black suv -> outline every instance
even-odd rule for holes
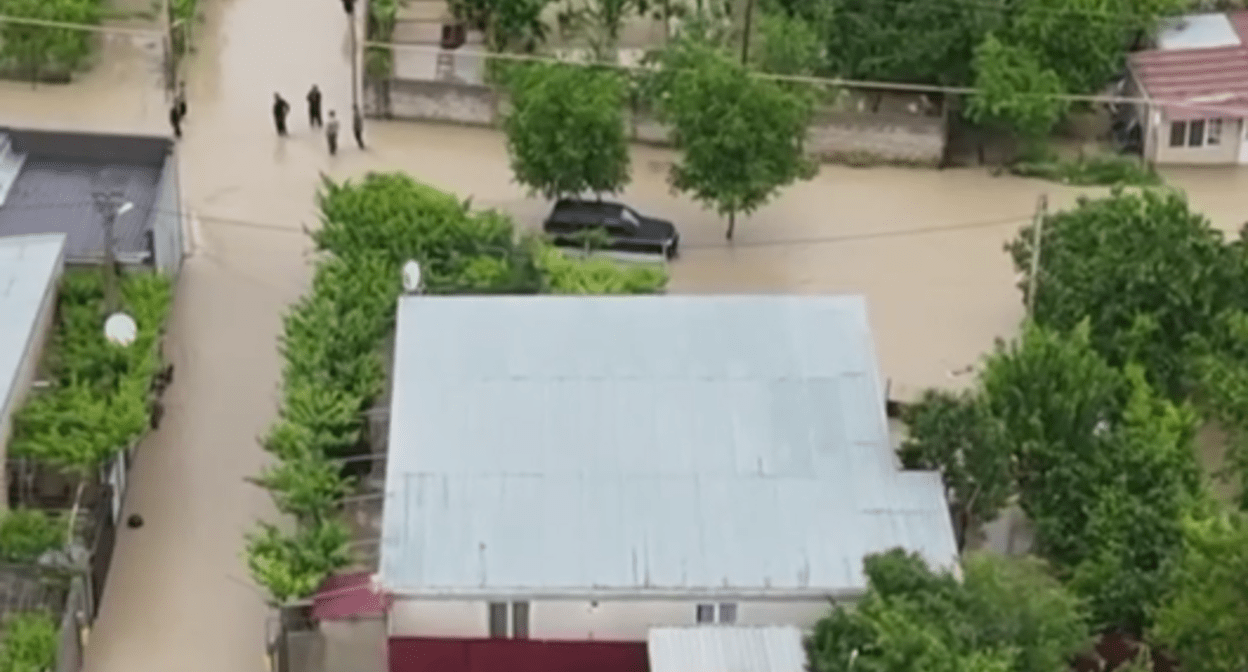
[[[609,240],[605,246],[609,250],[634,253],[657,253],[673,259],[678,253],[679,235],[671,222],[644,216],[624,204],[603,201],[560,199],[544,223],[544,230],[556,245],[580,247],[585,244],[581,232],[598,228],[605,229]]]

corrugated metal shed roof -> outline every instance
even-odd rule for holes
[[[649,632],[647,646],[651,672],[806,672],[807,660],[800,631],[790,626],[745,627],[701,626],[688,627],[651,628]]]
[[[432,594],[604,591],[791,591],[807,594],[862,590],[861,557],[901,545],[945,566],[957,558],[943,490],[936,474],[899,473],[891,450],[864,300],[860,297],[406,297],[400,299],[380,572],[387,589]]]
[[[1131,69],[1148,97],[1169,104],[1163,106],[1166,117],[1171,121],[1218,116],[1242,118],[1248,108],[1248,47],[1242,46],[1248,27],[1248,10],[1229,14],[1227,19],[1237,36],[1233,45],[1205,48],[1154,49],[1130,54]]]
[[[1157,37],[1158,48],[1165,50],[1197,49],[1238,46],[1242,43],[1226,13],[1207,13],[1165,18],[1161,21],[1162,25]]]
[[[25,360],[45,296],[59,275],[66,236],[62,234],[0,237],[0,415],[7,409],[16,392],[14,388],[18,372]]]

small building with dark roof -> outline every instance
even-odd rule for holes
[[[66,236],[64,256],[68,265],[92,265],[102,263],[106,252],[104,218],[97,196],[110,195],[119,212],[113,224],[113,250],[117,261],[123,265],[151,267],[176,276],[183,257],[183,230],[179,189],[173,141],[157,136],[112,135],[8,128],[0,127],[0,236],[62,233]]]

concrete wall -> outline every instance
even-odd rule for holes
[[[155,200],[149,218],[152,235],[153,261],[156,268],[171,277],[177,277],[182,262],[184,248],[183,233],[184,229],[179,190],[176,155],[171,154],[162,169]]]
[[[89,619],[89,609],[86,586],[81,578],[73,578],[71,582],[64,612],[61,619],[56,672],[77,672],[83,668],[84,641],[84,628]]]
[[[559,640],[645,641],[649,627],[697,625],[696,607],[700,600],[622,600],[593,602],[582,599],[534,601],[530,603],[529,618],[530,639]],[[392,605],[389,616],[388,632],[391,637],[468,638],[485,638],[489,636],[489,610],[487,601],[466,601],[399,599]],[[804,601],[771,601],[751,600],[737,601],[736,625],[794,625],[805,628],[811,626],[829,610],[827,598],[816,596]]]
[[[816,114],[810,129],[807,150],[823,161],[857,163],[896,163],[936,166],[942,162],[946,138],[946,123],[943,117],[887,112],[880,113],[824,110]],[[381,83],[365,80],[365,111],[369,116],[409,120],[453,122],[478,126],[496,126],[507,114],[507,103],[498,92],[487,86],[442,81],[392,80]],[[667,129],[649,114],[631,110],[627,122],[632,141],[663,145],[669,144]]]
[[[34,160],[56,160],[70,162],[96,162],[104,164],[113,164],[158,167],[162,166],[171,150],[173,142],[165,137],[50,131],[24,129],[0,128],[0,132],[9,133],[14,149],[20,153],[26,153]]]

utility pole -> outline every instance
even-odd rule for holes
[[[746,4],[744,16],[744,29],[742,43],[742,54],[741,58],[743,66],[748,66],[749,50],[750,41],[752,26],[752,17],[754,6],[754,0],[746,0]]]
[[[114,247],[114,225],[118,212],[121,193],[117,190],[96,190],[92,195],[96,207],[103,219],[104,241],[104,278],[106,310],[109,315],[117,309],[116,292],[116,275]]]
[[[358,65],[360,60],[357,43],[357,24],[355,12],[347,13],[350,36],[350,45],[351,73],[352,77],[351,88],[353,111],[358,108],[358,91],[359,87],[358,82]]]
[[[1033,221],[1032,255],[1029,270],[1029,283],[1027,295],[1028,307],[1028,317],[1034,317],[1035,302],[1038,285],[1039,266],[1041,257],[1042,235],[1044,222],[1047,217],[1047,195],[1042,194],[1038,199],[1036,210]]]

